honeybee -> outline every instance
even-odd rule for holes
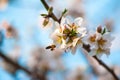
[[[46,47],[46,49],[50,49],[52,52],[56,47],[56,45],[50,45]]]

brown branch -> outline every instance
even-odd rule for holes
[[[116,79],[114,80],[119,80],[119,79],[112,69],[109,68],[104,62],[100,60],[95,56],[92,57],[102,66]],[[90,45],[89,44],[85,45],[87,44],[83,44],[83,49],[84,49],[88,52],[90,52]]]
[[[52,11],[51,15],[48,15],[55,21],[60,22],[60,20],[56,17],[54,13]],[[48,11],[49,7],[50,8],[48,4],[47,4],[45,0],[40,0],[44,6],[47,11]]]
[[[18,64],[18,63],[15,62],[5,55],[4,54],[1,50],[0,53],[0,57],[2,58],[9,63],[13,65],[16,69],[20,69],[24,71],[28,74],[31,75],[31,76],[36,78],[40,80],[46,80],[45,76],[43,75],[37,74],[34,72],[32,72]]]
[[[100,65],[101,63],[101,67],[102,66],[116,79],[114,80],[119,80],[119,79],[114,72],[114,71],[109,68],[105,63],[100,60],[95,56],[92,57],[95,58],[95,59]],[[40,0],[46,9],[47,11],[49,8],[49,7],[45,0]],[[59,23],[60,23],[60,20],[58,19],[57,18],[54,14],[55,13],[52,13],[51,18]],[[90,47],[88,44],[87,46],[83,44],[83,48],[89,52],[91,50],[89,49]]]
[[[116,79],[114,80],[119,80],[119,79],[116,75],[114,71],[108,67],[105,63],[100,60],[95,56],[92,57],[101,65],[109,72],[111,73],[111,75]]]

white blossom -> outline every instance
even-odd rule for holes
[[[61,23],[60,24],[56,23],[56,27],[58,27],[56,29],[52,34],[51,38],[53,39],[53,43],[62,49],[66,49],[64,50],[69,49],[71,49],[73,54],[74,53],[75,53],[76,50],[78,45],[82,45],[82,38],[86,36],[87,31],[86,28],[81,26],[83,21],[84,20],[80,17],[75,19],[74,22],[71,22],[67,19],[63,17],[61,20]]]
[[[112,42],[114,39],[115,38],[110,35],[110,32],[106,31],[103,32],[103,30],[100,32],[96,31],[96,33],[92,35],[91,34],[88,38],[88,41],[91,47],[91,50],[89,54],[93,56],[95,56],[95,54],[98,58],[102,56],[102,54],[110,55],[108,54],[110,54],[110,50],[112,43]],[[104,30],[106,29],[105,27]]]

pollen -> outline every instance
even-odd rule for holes
[[[103,49],[99,47],[97,50],[97,52],[98,54],[104,52],[104,50]]]
[[[101,38],[97,41],[98,43],[98,45],[102,45],[102,46],[108,41],[103,39],[104,38]]]
[[[96,38],[96,35],[92,36],[88,39],[92,42],[95,42]]]

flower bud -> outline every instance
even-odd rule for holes
[[[47,24],[49,23],[49,18],[45,18],[43,22],[43,25],[44,27],[48,25]]]
[[[102,26],[101,25],[97,27],[97,32],[100,33],[102,32]]]

